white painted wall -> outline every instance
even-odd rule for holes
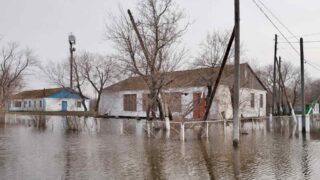
[[[77,107],[77,102],[81,102],[81,100],[80,99],[76,99],[60,98],[45,98],[45,105],[46,111],[62,111],[62,101],[67,101],[67,111],[84,111],[84,108],[82,104],[80,108]],[[87,109],[89,112],[90,108],[90,100],[87,99],[85,103],[88,109]]]
[[[77,102],[81,102],[81,100],[80,99],[76,99],[56,98],[46,98],[42,99],[38,98],[39,99],[19,99],[13,100],[10,102],[10,106],[9,110],[12,111],[61,111],[62,109],[62,101],[67,101],[67,111],[85,111],[82,105],[82,103],[80,108],[77,107]],[[90,101],[88,98],[85,102],[89,112],[90,109]],[[16,107],[14,106],[15,102],[16,101],[21,101],[21,107]],[[40,101],[42,101],[42,107],[40,107]],[[31,106],[29,106],[29,105],[29,100],[31,104]],[[26,102],[26,106],[24,106],[24,102]]]
[[[129,91],[109,91],[105,90],[102,94],[101,100],[100,102],[99,113],[103,115],[106,114],[113,116],[120,116],[145,117],[146,115],[145,111],[142,110],[142,95],[149,92],[145,90]],[[240,113],[245,117],[251,117],[266,116],[266,91],[242,88],[240,94]],[[232,112],[231,99],[230,92],[228,86],[220,85],[218,89],[211,109],[210,118],[218,118],[221,116],[218,114],[224,111],[227,118],[232,118]],[[181,95],[182,113],[185,112],[188,107],[193,101],[193,92],[201,92],[206,93],[206,87],[191,87],[189,88],[178,88],[168,90],[171,92],[180,92],[187,95]],[[125,111],[123,109],[123,98],[124,94],[137,94],[137,111],[133,112]],[[251,109],[250,102],[251,93],[255,93],[255,107]],[[261,109],[259,106],[259,100],[260,94],[263,94],[263,106]],[[185,117],[187,118],[192,118],[193,116],[192,112]],[[174,115],[178,113],[173,113]]]
[[[42,111],[44,107],[43,104],[43,99],[41,98],[37,98],[35,99],[18,99],[10,101],[10,106],[9,110],[12,111]],[[15,107],[15,103],[16,101],[20,101],[21,103],[21,107]],[[42,103],[41,108],[40,105],[40,100]]]

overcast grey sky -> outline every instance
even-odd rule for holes
[[[119,4],[125,9],[135,7],[136,0],[0,0],[0,36],[3,38],[1,43],[14,41],[19,43],[23,47],[28,47],[34,50],[40,61],[43,62],[50,60],[55,61],[62,61],[68,57],[68,47],[67,36],[72,31],[77,37],[76,51],[85,50],[102,53],[112,53],[112,43],[104,40],[105,27],[105,23],[109,21],[108,16],[109,13],[117,13]],[[197,53],[199,43],[205,39],[207,32],[214,30],[220,30],[231,29],[233,26],[233,0],[176,0],[177,4],[184,9],[188,17],[193,23],[189,28],[184,38],[185,45],[190,51],[190,58]],[[241,41],[245,46],[247,58],[256,60],[251,62],[260,67],[265,64],[272,63],[273,59],[274,34],[278,32],[257,8],[251,0],[241,0]],[[305,41],[320,40],[320,0],[260,0],[262,1],[289,27],[292,32],[298,36],[305,35]],[[305,58],[313,63],[320,64],[320,43],[310,43],[305,45]],[[279,53],[284,59],[299,65],[299,56],[286,44],[280,44]],[[25,89],[49,87],[54,86],[46,82],[46,79],[36,75],[28,78]],[[316,70],[308,65],[306,65],[306,70],[311,76],[320,78],[320,71]],[[286,36],[291,37],[291,36],[283,27],[282,30]],[[307,34],[319,33],[312,36]],[[298,44],[294,46],[299,50]],[[284,42],[282,37],[279,41]],[[296,41],[292,37],[291,41]]]

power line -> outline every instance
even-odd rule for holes
[[[320,40],[316,40],[312,41],[304,41],[304,43],[319,43],[320,41]],[[292,41],[290,42],[277,42],[280,43],[299,43],[301,42]]]
[[[320,65],[317,64],[312,62],[309,60],[308,59],[308,63],[313,64],[313,65],[318,67],[320,70]]]
[[[292,34],[292,31],[283,23],[282,22],[268,7],[260,0],[258,0],[267,11],[281,24],[292,36],[293,37],[297,39],[298,40],[300,39],[298,38],[297,37],[293,32]]]
[[[306,61],[306,65],[307,64],[317,70],[320,71],[320,69],[319,65],[315,65],[317,66],[311,64],[310,61]]]
[[[299,55],[300,55],[299,51],[292,45],[287,38],[276,25],[271,19],[264,11],[260,5],[254,0],[252,0],[254,3],[258,8],[270,22],[278,31],[281,35],[289,44],[295,52]]]
[[[286,41],[287,42],[280,42],[283,43],[288,43],[291,47],[297,54],[299,56],[300,56],[300,52],[294,47],[292,43],[301,43],[299,42],[290,42],[288,39],[277,26],[262,8],[256,1],[257,0],[252,0],[253,2],[257,7],[269,21],[277,30]],[[258,0],[267,11],[283,26],[295,39],[299,40],[296,35],[293,34],[285,24],[281,22],[281,20],[277,17],[275,15],[262,1]],[[304,58],[304,62],[315,69],[319,71],[320,71],[320,66],[313,63],[311,63],[305,59]],[[320,42],[320,41],[304,41],[307,43],[313,43]],[[320,32],[318,33],[314,33],[311,35],[320,34]],[[310,34],[309,35],[310,37]]]
[[[315,32],[317,33],[311,33],[299,35],[305,37],[315,36],[319,36],[320,34],[320,32]],[[296,36],[292,36],[287,39],[289,39],[296,38]]]

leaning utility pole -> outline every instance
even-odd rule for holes
[[[305,114],[305,101],[304,84],[304,51],[303,42],[303,38],[300,38],[300,49],[301,65],[301,99],[302,115],[302,133],[306,133],[306,129]]]
[[[235,6],[235,49],[234,68],[234,86],[233,91],[234,98],[233,96],[234,101],[233,112],[233,146],[237,147],[239,143],[239,138],[240,134],[239,129],[239,107],[240,77],[240,9],[239,0],[235,0],[234,2]]]
[[[275,115],[276,98],[275,95],[276,97],[276,68],[277,64],[276,66],[277,56],[277,51],[278,37],[276,33],[275,36],[275,40],[274,55],[274,64],[273,79],[273,91],[272,96],[273,94],[272,101],[272,115]]]

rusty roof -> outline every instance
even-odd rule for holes
[[[178,71],[169,72],[164,75],[164,79],[166,79],[166,82],[170,82],[165,88],[171,88],[194,87],[202,87],[207,85],[209,77],[215,80],[218,74],[220,67],[214,68],[201,68],[188,70]],[[149,88],[146,83],[140,75],[135,77],[130,77],[124,80],[110,86],[104,89],[105,90],[115,91],[138,90],[145,90]],[[254,89],[260,89],[267,90],[263,84],[258,77],[247,63],[240,64],[240,72],[244,72],[244,69],[248,69],[250,73],[254,75],[252,77],[255,81],[250,87]],[[229,85],[233,85],[233,81],[234,65],[226,65],[222,75],[221,84]],[[241,83],[241,87],[245,87],[245,83]],[[243,78],[240,80],[244,82],[247,80]]]
[[[62,90],[64,88],[52,88],[50,89],[45,89],[33,90],[23,91],[17,94],[13,95],[11,99],[26,99],[43,98],[49,96],[53,94]]]

